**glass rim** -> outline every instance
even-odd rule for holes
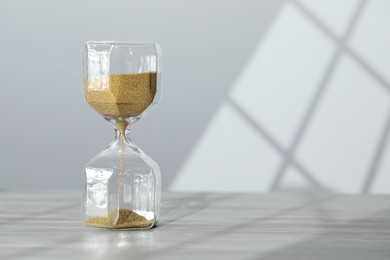
[[[98,45],[155,45],[157,44],[158,46],[158,43],[150,41],[140,40],[90,40],[86,42],[85,45],[93,44]]]

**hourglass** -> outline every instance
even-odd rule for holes
[[[125,42],[103,41],[91,41],[86,43],[84,57],[84,93],[87,103],[114,126],[115,132],[115,138],[108,147],[90,161],[85,167],[83,194],[84,225],[89,226],[117,229],[147,229],[156,225],[159,216],[161,195],[161,180],[159,167],[156,163],[131,141],[130,134],[131,125],[141,118],[154,106],[158,103],[160,92],[161,57],[159,45],[151,42]]]

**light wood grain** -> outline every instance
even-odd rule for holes
[[[78,193],[53,191],[31,192],[0,191],[0,259],[370,259],[390,259],[390,196],[323,195],[310,197],[296,194],[228,194],[206,193],[164,193],[161,221],[159,227],[144,231],[117,231],[83,227],[80,218],[80,197]]]

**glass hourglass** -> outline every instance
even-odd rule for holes
[[[156,225],[159,216],[161,195],[161,179],[159,167],[156,163],[131,141],[130,134],[131,125],[145,115],[151,108],[157,104],[160,96],[161,56],[159,45],[151,42],[125,42],[103,41],[91,41],[86,43],[84,57],[84,91],[85,99],[90,106],[112,124],[115,130],[115,138],[108,147],[95,157],[85,166],[84,177],[83,197],[84,225],[89,226],[102,227],[116,229],[147,229]]]

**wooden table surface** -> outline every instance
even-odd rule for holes
[[[166,193],[163,197],[162,216],[158,227],[144,231],[117,231],[95,228],[85,228],[80,221],[80,195],[76,192],[45,191],[31,192],[0,191],[0,259],[160,259],[328,259],[385,259],[390,260],[390,196],[322,195],[274,194],[232,194],[210,193]]]

